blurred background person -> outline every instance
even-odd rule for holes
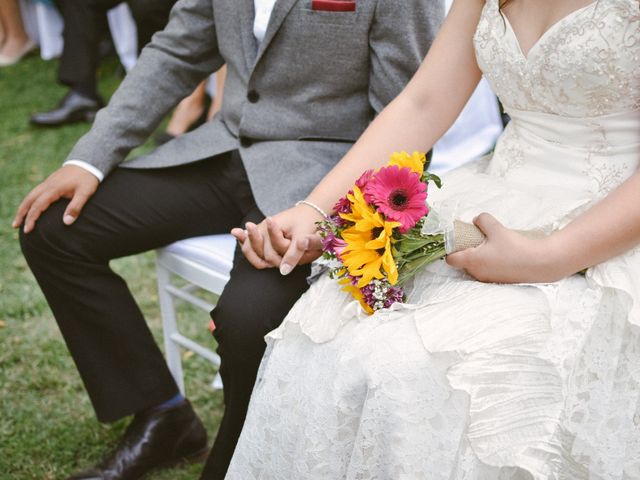
[[[198,127],[203,123],[212,119],[216,113],[220,110],[222,103],[224,84],[226,76],[226,66],[222,66],[216,73],[207,80],[201,82],[192,94],[181,101],[174,110],[165,130],[154,137],[156,144],[161,145],[185,133]],[[211,99],[207,109],[208,98]]]
[[[29,37],[26,33],[22,18],[18,0],[0,0],[0,67],[14,65],[27,55],[35,50],[37,46]]]
[[[62,15],[64,22],[64,45],[58,71],[58,82],[69,87],[69,91],[52,110],[34,114],[31,118],[31,123],[40,126],[56,126],[85,121],[92,121],[96,113],[104,104],[98,92],[96,75],[100,58],[100,44],[106,32],[106,15],[108,10],[120,4],[123,0],[54,0]],[[164,28],[168,20],[169,12],[176,0],[127,0],[136,25],[139,51],[149,42],[153,33]]]

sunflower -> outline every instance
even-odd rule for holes
[[[352,277],[347,276],[343,278],[338,282],[343,286],[342,290],[352,295],[360,304],[367,314],[372,315],[374,311],[371,306],[366,303],[364,295],[360,288],[355,285]]]
[[[358,287],[362,287],[368,284],[374,278],[381,279],[385,277],[385,272],[389,282],[393,285],[397,282],[398,276],[397,266],[392,256],[393,229],[400,226],[399,222],[386,221],[381,214],[375,211],[365,200],[361,190],[356,186],[351,194],[347,196],[352,205],[352,212],[349,214],[343,213],[339,215],[344,219],[354,224],[342,232],[342,237],[347,246],[342,250],[340,257],[351,276],[359,277]]]
[[[391,155],[391,159],[387,166],[398,166],[399,168],[403,168],[407,167],[417,174],[421,177],[423,173],[426,161],[426,157],[424,153],[416,151],[411,155],[404,151],[400,152],[395,152]]]

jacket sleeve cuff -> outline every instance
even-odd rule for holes
[[[73,165],[77,166],[86,170],[92,174],[101,182],[104,178],[104,174],[99,170],[95,167],[91,165],[86,162],[79,160],[68,160],[63,163],[63,165]]]

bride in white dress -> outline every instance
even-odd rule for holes
[[[433,209],[467,221],[484,212],[475,222],[488,236],[484,245],[456,254],[421,271],[408,292],[408,303],[369,316],[332,280],[322,277],[298,302],[280,327],[267,336],[268,344],[244,428],[227,479],[472,479],[640,479],[640,172],[640,2],[636,0],[499,0],[457,0],[424,64],[404,92],[380,115],[350,152],[307,199],[327,211],[365,169],[382,165],[392,150],[426,150],[445,131],[483,73],[512,117],[492,156],[444,176],[443,189],[428,192]],[[292,265],[318,217],[315,209],[304,203],[273,218],[271,244],[264,226],[252,227],[244,248],[259,266],[256,251],[267,257],[260,244],[280,251],[292,242],[283,262]],[[551,235],[534,241],[512,230],[544,229]]]

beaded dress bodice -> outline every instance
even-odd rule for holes
[[[628,178],[640,167],[640,0],[597,0],[568,14],[550,27],[525,53],[507,16],[500,11],[499,0],[487,0],[474,37],[474,42],[478,64],[512,120],[499,140],[486,173],[521,186],[538,184],[549,192],[553,189],[571,190],[574,198],[592,199],[601,198]],[[565,210],[567,206],[563,204],[557,212]]]
[[[636,0],[598,0],[569,14],[548,29],[525,55],[508,18],[499,11],[499,0],[487,0],[475,37],[476,54],[479,65],[507,110],[511,109],[540,112],[573,117],[590,117],[640,109],[640,2]]]

